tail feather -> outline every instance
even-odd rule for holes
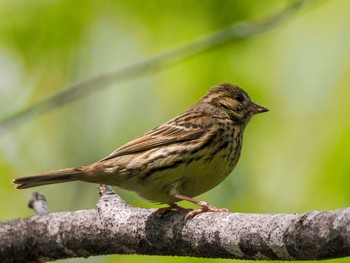
[[[17,189],[23,189],[37,186],[44,185],[59,183],[74,181],[79,180],[79,175],[82,175],[84,172],[76,168],[66,168],[68,169],[64,169],[45,173],[35,175],[26,177],[22,177],[14,179],[13,182],[16,186]]]

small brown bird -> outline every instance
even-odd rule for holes
[[[247,93],[237,86],[226,83],[213,86],[204,97],[183,114],[150,131],[119,148],[98,162],[85,166],[70,168],[49,172],[27,177],[16,178],[12,181],[21,189],[43,185],[73,181],[82,181],[117,186],[137,193],[142,197],[151,201],[169,204],[168,209],[184,209],[175,203],[182,200],[189,201],[203,208],[189,212],[186,217],[188,219],[199,213],[206,212],[224,212],[228,209],[219,209],[202,201],[198,201],[192,198],[215,187],[228,176],[235,167],[240,157],[244,130],[253,115],[268,111],[268,109],[252,102]]]

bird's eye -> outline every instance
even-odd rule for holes
[[[235,94],[234,97],[235,100],[239,102],[243,102],[244,101],[244,97],[240,94]]]

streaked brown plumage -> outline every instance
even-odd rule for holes
[[[83,181],[117,186],[137,193],[144,198],[155,202],[168,203],[172,209],[179,207],[174,203],[183,199],[200,205],[203,209],[192,212],[191,216],[204,211],[227,211],[223,209],[218,209],[203,202],[192,199],[192,198],[213,188],[226,178],[236,165],[240,156],[244,129],[254,114],[266,112],[267,109],[252,102],[247,93],[237,86],[226,83],[212,87],[202,99],[181,115],[135,139],[119,148],[104,159],[90,165],[74,168],[70,168],[27,177],[16,178],[13,182],[21,189],[42,185],[72,181]]]

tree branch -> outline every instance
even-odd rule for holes
[[[91,92],[95,92],[108,86],[113,83],[115,84],[129,79],[133,79],[164,69],[168,66],[175,64],[198,54],[231,42],[237,40],[259,35],[275,28],[305,6],[311,0],[295,0],[289,7],[279,13],[258,22],[244,22],[233,25],[231,27],[217,31],[210,35],[201,38],[190,43],[173,49],[135,64],[96,76],[80,82],[66,88],[30,106],[11,114],[4,118],[0,119],[0,131],[4,131],[7,128],[45,113],[65,104],[72,102],[85,96]]]
[[[188,221],[183,220],[187,211],[171,211],[164,213],[158,212],[154,209],[134,208],[128,205],[109,188],[101,191],[104,195],[100,199],[96,209],[57,213],[12,220],[0,223],[0,254],[1,262],[37,262],[76,257],[87,257],[95,255],[118,254],[168,255],[215,258],[278,260],[317,260],[350,256],[350,208],[339,209],[332,211],[312,211],[300,214],[249,214],[227,213],[207,213],[201,214]]]

